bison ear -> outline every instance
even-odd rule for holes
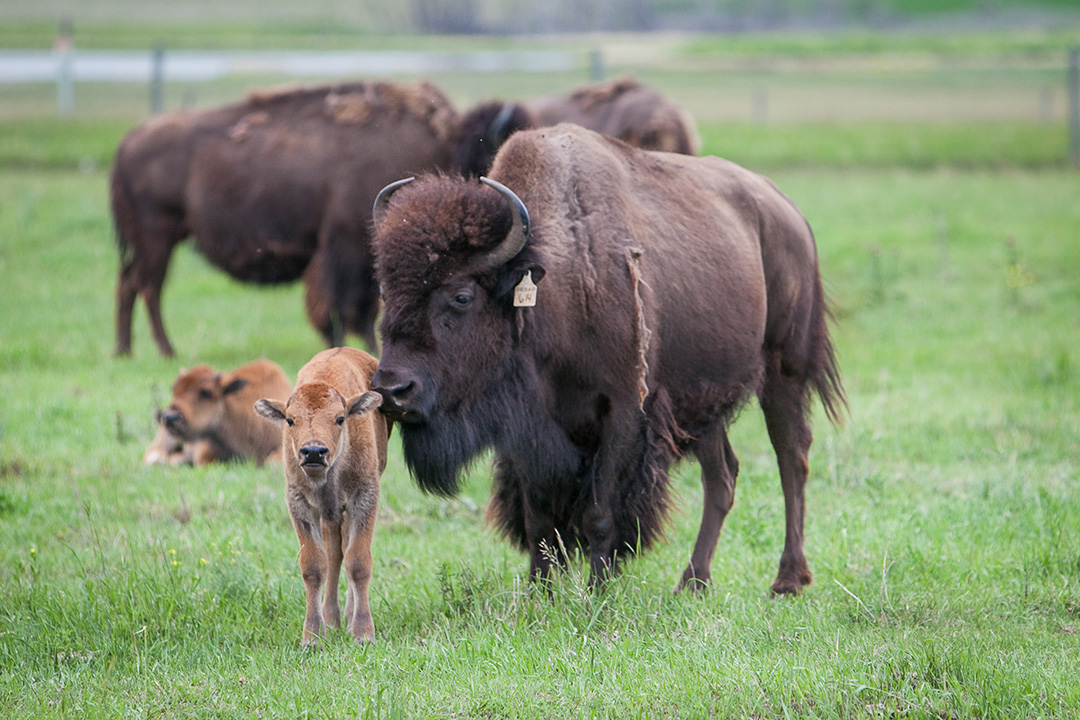
[[[264,398],[257,401],[254,405],[254,409],[257,414],[271,421],[278,423],[284,421],[286,417],[284,405],[278,401]]]
[[[235,378],[226,384],[222,390],[223,395],[227,395],[235,393],[241,390],[248,384],[248,380],[243,378]]]
[[[546,271],[542,266],[534,264],[524,269],[527,272],[531,272],[531,278],[534,283],[539,283],[544,278]]]
[[[349,416],[358,415],[362,415],[380,406],[383,399],[380,393],[372,391],[368,391],[352,398],[347,403],[347,413]]]

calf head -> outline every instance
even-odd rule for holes
[[[182,370],[173,385],[171,403],[161,414],[161,421],[168,431],[184,440],[191,440],[211,432],[220,426],[226,413],[226,398],[247,386],[247,379],[218,373],[208,366],[200,365],[188,370]]]
[[[265,398],[255,402],[255,411],[265,418],[283,426],[282,462],[287,465],[294,462],[308,477],[322,478],[349,444],[349,419],[358,418],[379,407],[383,397],[377,392],[368,391],[347,399],[331,386],[322,382],[312,382],[299,385],[286,403]]]

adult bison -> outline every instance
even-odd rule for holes
[[[495,476],[489,518],[530,555],[532,577],[547,576],[556,547],[580,548],[589,554],[594,579],[613,569],[619,557],[655,542],[669,505],[669,466],[687,452],[703,466],[704,510],[696,545],[678,587],[707,582],[720,527],[733,501],[738,464],[725,430],[742,403],[757,393],[777,456],[786,507],[786,538],[773,591],[797,594],[812,578],[803,553],[804,498],[811,433],[808,421],[810,395],[815,391],[834,421],[846,404],[826,323],[827,313],[812,232],[794,204],[768,180],[725,160],[642,151],[568,123],[553,128],[518,132],[506,142],[484,184],[432,175],[381,194],[376,207],[375,257],[383,298],[383,356],[373,386],[384,396],[383,412],[401,423],[404,458],[422,488],[445,495],[457,491],[460,473],[483,449],[495,448]]]
[[[200,252],[235,279],[257,283],[282,283],[304,277],[308,319],[330,344],[340,344],[346,331],[359,334],[374,348],[374,321],[379,307],[369,239],[371,203],[380,187],[403,174],[449,166],[460,119],[442,92],[430,84],[404,85],[368,82],[254,93],[243,102],[205,111],[177,112],[150,118],[130,132],[119,145],[111,175],[111,203],[122,259],[117,288],[116,353],[130,354],[132,310],[137,296],[144,298],[157,347],[164,356],[173,352],[161,320],[160,298],[173,246],[192,235]]]
[[[479,105],[464,116],[462,122],[464,139],[458,147],[457,166],[468,174],[478,175],[487,172],[498,149],[508,137],[518,130],[571,122],[625,142],[638,148],[693,155],[698,152],[700,143],[691,117],[682,109],[653,88],[642,84],[633,78],[622,78],[616,80],[583,86],[566,95],[543,96],[523,103],[490,102]]]

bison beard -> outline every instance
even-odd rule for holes
[[[512,367],[473,402],[449,412],[435,411],[422,423],[401,423],[402,445],[407,467],[422,489],[441,496],[453,496],[459,491],[461,474],[489,446],[496,451],[492,498],[487,517],[508,539],[524,551],[530,549],[526,528],[526,502],[542,506],[553,517],[558,539],[567,549],[588,553],[589,547],[582,520],[592,500],[596,469],[600,466],[599,437],[573,440],[539,405],[533,392],[539,381],[524,366]],[[614,515],[613,542],[617,555],[646,549],[662,536],[662,527],[670,506],[668,467],[681,456],[679,444],[687,439],[676,424],[667,392],[662,390],[644,402],[633,455],[622,459],[618,500]]]

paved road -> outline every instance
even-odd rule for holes
[[[490,72],[504,70],[531,72],[556,72],[581,67],[583,59],[574,53],[555,51],[441,53],[437,52],[302,52],[253,52],[166,51],[162,56],[164,77],[170,80],[209,80],[233,74],[281,74],[302,77],[358,76],[430,73],[450,71],[469,72]],[[153,71],[153,53],[136,51],[85,51],[75,50],[66,55],[48,51],[0,51],[0,83],[50,82],[57,79],[66,67],[75,81],[149,81]]]

